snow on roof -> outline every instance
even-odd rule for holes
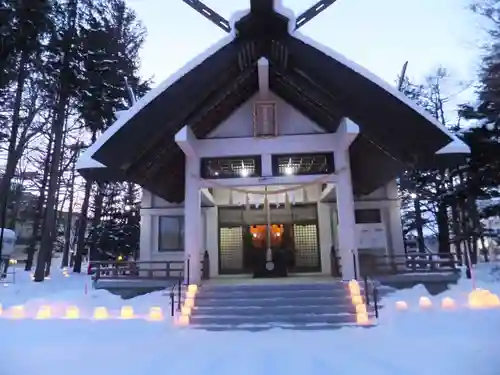
[[[360,75],[368,79],[398,99],[406,105],[414,110],[422,116],[428,121],[437,127],[452,139],[451,143],[438,151],[437,154],[456,153],[470,153],[470,147],[458,138],[424,109],[388,83],[365,68],[350,60],[338,52],[295,30],[296,18],[293,11],[283,5],[283,0],[274,0],[274,8],[276,12],[290,19],[288,27],[290,34],[299,40],[313,47],[348,67]]]
[[[96,142],[83,153],[76,164],[77,169],[105,168],[103,164],[93,159],[94,153],[121,128],[147,105],[179,79],[200,64],[206,59],[234,40],[236,31],[234,26],[236,22],[249,13],[250,9],[235,11],[230,18],[231,33],[214,44],[187,63],[158,86],[150,91],[128,110],[120,112],[116,122],[101,135]],[[315,48],[373,82],[411,108],[432,123],[452,139],[450,143],[437,152],[438,154],[455,153],[470,153],[470,148],[422,108],[415,103],[385,81],[361,66],[350,60],[334,50],[295,30],[296,17],[293,11],[283,5],[283,0],[274,0],[274,11],[289,19],[288,28],[289,33],[299,40]]]
[[[212,45],[207,49],[195,57],[170,76],[155,88],[151,90],[143,97],[135,103],[132,107],[125,111],[120,111],[117,115],[117,120],[98,138],[96,142],[87,149],[80,157],[76,165],[77,170],[83,169],[106,168],[103,164],[93,159],[93,155],[118,131],[130,120],[136,115],[145,107],[178,80],[203,62],[203,61],[234,40],[236,31],[234,25],[237,21],[249,13],[250,9],[235,11],[230,18],[230,22],[232,31],[229,35],[221,39]]]

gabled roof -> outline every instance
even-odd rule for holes
[[[87,151],[79,161],[77,167],[83,175],[93,179],[106,175],[110,179],[127,179],[135,182],[169,201],[182,201],[184,182],[184,155],[174,141],[174,135],[188,123],[196,136],[202,138],[212,131],[236,109],[258,91],[257,60],[263,56],[270,62],[269,77],[271,90],[330,133],[336,131],[342,117],[348,117],[359,125],[361,133],[350,148],[354,190],[359,194],[369,193],[411,166],[427,165],[436,161],[438,154],[462,154],[470,152],[468,147],[454,136],[435,119],[400,92],[352,61],[298,32],[293,32],[293,16],[276,0],[272,8],[273,0],[253,0],[251,9],[233,16],[234,32],[191,61],[124,113]]]

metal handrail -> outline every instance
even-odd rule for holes
[[[373,304],[375,315],[375,316],[378,320],[379,315],[378,296],[378,289],[375,284],[374,280],[369,277],[366,273],[363,277],[364,282],[365,296],[365,302],[368,308],[369,305],[370,307],[370,295],[369,286],[371,282],[371,293],[373,300]]]
[[[182,300],[182,277],[178,278],[178,279],[176,283],[174,283],[170,290],[170,300],[171,312],[171,316],[174,317],[175,313],[175,297],[177,293],[177,311],[181,311]],[[177,292],[176,294],[176,290],[177,288]]]
[[[354,275],[354,279],[357,280],[358,280],[357,263],[356,251],[352,250],[351,250],[353,261]]]

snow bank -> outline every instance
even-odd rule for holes
[[[63,316],[66,309],[70,306],[78,306],[82,318],[91,318],[95,307],[106,307],[112,317],[118,317],[120,310],[123,306],[131,306],[139,317],[146,317],[151,307],[160,307],[166,316],[166,320],[170,321],[169,295],[161,291],[151,293],[125,301],[121,297],[104,290],[94,290],[89,276],[85,274],[71,274],[66,278],[58,267],[52,267],[51,278],[41,283],[32,282],[30,273],[17,269],[17,280],[15,284],[5,284],[0,287],[0,303],[5,311],[13,306],[23,305],[27,316],[34,317],[41,306],[51,306],[54,316]]]
[[[500,334],[500,310],[483,311],[460,308],[450,311],[434,308],[425,311],[413,308],[405,312],[398,311],[393,307],[396,300],[404,300],[415,306],[421,296],[428,296],[434,303],[446,295],[463,302],[472,287],[470,280],[462,279],[458,284],[439,296],[430,296],[422,285],[396,292],[384,298],[378,327],[371,328],[345,328],[329,331],[290,331],[279,329],[261,332],[207,332],[183,328],[173,329],[166,323],[114,320],[95,322],[86,320],[62,321],[0,320],[0,352],[7,360],[2,362],[1,375],[37,374],[42,375],[84,375],[97,370],[108,375],[129,375],[154,374],[159,371],[195,375],[233,375],[296,374],[323,375],[327,374],[348,375],[367,373],[374,375],[402,374],[407,375],[484,375],[497,375],[500,364],[498,353],[498,338]],[[35,307],[42,303],[56,301],[83,303],[89,307],[101,304],[117,307],[124,302],[139,309],[163,301],[162,293],[154,293],[125,301],[104,291],[91,291],[85,296],[83,289],[87,276],[64,277],[54,272],[52,279],[40,284],[29,283],[29,277],[20,277],[21,281],[14,287],[0,289],[0,299],[14,302],[25,301],[28,306]],[[489,265],[477,270],[478,283],[491,290],[497,288],[500,283],[485,277],[495,265]]]

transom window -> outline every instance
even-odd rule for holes
[[[214,179],[227,178],[236,178],[259,177],[261,174],[261,160],[260,156],[249,156],[241,157],[235,156],[237,157],[215,158],[204,158],[201,162],[201,177],[204,178]]]
[[[323,153],[321,154],[305,154],[283,155],[273,155],[273,174],[281,176],[292,175],[328,174],[333,173],[334,169],[333,153]]]

